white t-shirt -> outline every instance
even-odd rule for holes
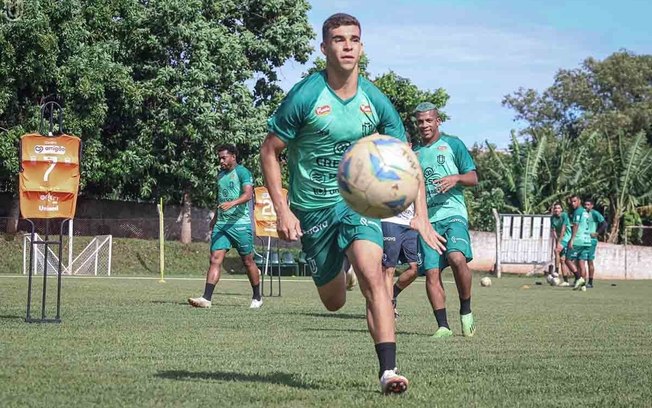
[[[382,219],[381,221],[391,223],[409,226],[411,221],[414,217],[415,213],[414,203],[413,203],[401,213],[395,216],[387,218]]]

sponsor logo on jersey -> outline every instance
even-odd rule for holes
[[[334,147],[334,154],[338,155],[342,155],[348,149],[352,142],[348,141],[341,141],[343,142],[338,142]]]
[[[331,113],[331,106],[329,105],[325,105],[317,107],[315,111],[317,116],[325,116]]]
[[[363,104],[360,106],[360,110],[364,113],[367,114],[372,112],[371,106],[367,104]]]
[[[372,124],[367,122],[362,124],[362,132],[364,136],[369,135],[373,133],[374,128]]]
[[[53,145],[55,146],[49,145],[51,146],[43,145],[35,145],[34,148],[34,152],[37,154],[45,154],[64,155],[66,152],[66,148],[63,146]]]
[[[448,150],[448,147],[446,145],[443,145],[439,146],[436,148],[440,151],[444,151]]]

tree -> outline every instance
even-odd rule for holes
[[[311,51],[309,40],[315,36],[307,20],[308,3],[304,0],[204,0],[165,0],[142,2],[123,0],[107,2],[97,0],[48,2],[27,0],[22,20],[0,26],[0,126],[10,129],[10,141],[0,143],[0,177],[16,177],[16,142],[19,135],[34,127],[38,103],[47,98],[57,98],[66,109],[66,127],[72,133],[81,136],[85,146],[82,167],[82,193],[96,197],[150,201],[161,196],[165,201],[185,202],[185,197],[199,205],[208,205],[214,198],[213,186],[218,163],[214,150],[220,144],[230,142],[249,150],[259,144],[265,133],[265,120],[280,91],[275,69],[291,58],[304,63]]]

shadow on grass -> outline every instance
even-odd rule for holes
[[[24,318],[24,316],[12,315],[0,315],[0,319],[8,319],[6,320],[15,319],[19,319],[23,320]]]
[[[338,313],[337,312],[331,313],[325,312],[321,313],[307,312],[309,313],[297,313],[304,316],[317,317],[331,318],[338,319],[343,319],[350,320],[348,319],[361,320],[366,320],[366,316],[363,314]]]
[[[193,372],[182,370],[173,370],[169,371],[161,371],[154,376],[161,378],[181,381],[204,380],[265,383],[283,385],[295,388],[302,389],[317,389],[321,388],[318,384],[309,384],[302,381],[295,375],[281,372],[275,372],[267,374],[249,374],[233,372],[213,371]]]
[[[369,333],[368,329],[349,329],[327,328],[323,328],[308,328],[302,329],[307,331],[324,332],[350,332]],[[402,331],[397,331],[396,334],[399,335],[418,336],[422,337],[427,336],[431,336],[431,334],[425,333],[412,332]]]
[[[156,271],[153,271],[144,259],[140,253],[138,253],[137,252],[136,257],[141,266],[146,270],[151,273],[153,273]]]

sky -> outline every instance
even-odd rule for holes
[[[309,0],[313,8],[307,16],[319,38],[323,20],[337,12],[345,12],[356,16],[362,24],[362,39],[370,64],[368,69],[373,77],[392,70],[424,89],[444,88],[451,97],[443,110],[451,118],[440,127],[444,132],[458,136],[469,146],[486,140],[503,148],[509,144],[510,130],[522,128],[523,124],[514,121],[514,111],[502,106],[503,97],[523,87],[543,91],[552,84],[557,70],[578,68],[586,57],[603,59],[615,51],[626,49],[637,54],[652,54],[652,1],[636,0],[605,1],[601,0],[536,1],[427,0]],[[287,92],[308,68],[291,60],[278,71],[282,88]],[[314,51],[311,61],[319,55],[320,38],[312,41]]]

